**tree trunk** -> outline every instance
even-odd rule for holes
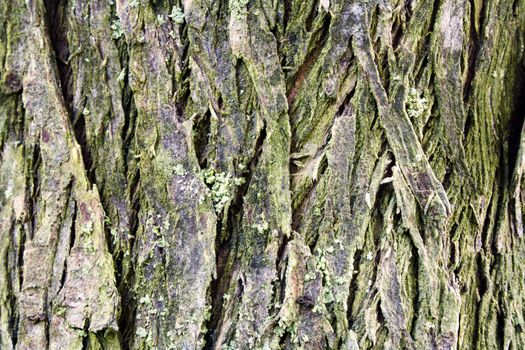
[[[525,349],[525,249],[522,218],[525,202],[525,46],[525,0],[228,0],[0,0],[0,349]]]

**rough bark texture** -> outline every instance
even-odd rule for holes
[[[0,349],[525,349],[525,249],[522,217],[525,203],[525,49],[525,0],[183,0],[0,0]]]

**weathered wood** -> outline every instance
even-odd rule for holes
[[[310,1],[200,0],[6,0],[0,2],[0,349],[525,349],[525,245],[523,241],[523,213],[525,202],[525,107],[525,2],[497,0],[331,0]]]

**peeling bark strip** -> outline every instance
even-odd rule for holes
[[[525,245],[523,241],[523,211],[525,207],[525,104],[525,1],[380,0],[262,1],[249,0],[191,1],[145,0],[1,0],[0,6],[0,349],[525,349]]]

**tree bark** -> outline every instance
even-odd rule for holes
[[[525,249],[522,218],[525,202],[525,0],[274,0],[0,0],[0,349],[525,349]]]

